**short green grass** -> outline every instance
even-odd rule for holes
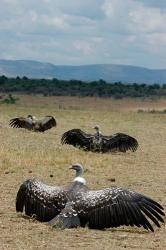
[[[25,96],[19,96],[19,101],[14,105],[0,104],[0,111],[0,228],[0,249],[21,249],[51,249],[86,249],[90,250],[95,249],[101,250],[102,249],[166,249],[165,228],[165,224],[159,229],[154,226],[155,233],[147,232],[142,229],[124,227],[113,229],[100,231],[83,228],[64,230],[53,229],[43,223],[38,222],[16,213],[15,210],[15,199],[17,191],[21,183],[28,178],[36,177],[51,185],[64,185],[72,180],[74,176],[74,172],[68,170],[68,166],[73,163],[79,162],[84,165],[87,184],[90,188],[99,189],[113,185],[118,185],[126,187],[145,194],[160,202],[166,209],[166,153],[165,149],[166,145],[166,115],[158,113],[153,114],[144,112],[139,113],[137,110],[142,109],[155,109],[161,110],[166,108],[166,99],[156,100],[126,99],[120,100],[89,98]],[[104,134],[112,134],[118,132],[126,133],[136,137],[140,145],[138,151],[134,152],[110,154],[100,154],[82,151],[69,145],[61,145],[60,140],[62,133],[73,128],[80,128],[85,131],[93,133],[92,127],[97,124],[101,125],[101,129]],[[36,133],[27,131],[23,129],[14,129],[8,126],[10,118],[18,116],[24,116],[31,114],[40,117],[47,115],[53,115],[57,120],[57,127],[43,133]],[[115,183],[111,183],[111,178],[115,178]]]

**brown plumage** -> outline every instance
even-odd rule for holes
[[[56,126],[57,123],[56,122],[55,118],[52,116],[47,116],[42,119],[37,119],[33,116],[29,115],[25,118],[23,117],[19,117],[11,119],[9,125],[14,128],[24,128],[30,130],[32,130],[38,132],[43,132]]]
[[[16,199],[16,212],[23,212],[25,207],[25,214],[35,217],[38,221],[48,221],[49,224],[56,227],[69,228],[81,226],[83,227],[87,225],[90,228],[100,229],[123,226],[132,226],[143,227],[144,229],[154,231],[149,219],[158,227],[161,227],[159,222],[163,223],[164,221],[162,217],[164,216],[163,208],[160,204],[148,197],[125,188],[119,187],[115,187],[98,190],[90,190],[86,185],[86,180],[82,177],[83,171],[83,167],[79,164],[75,164],[70,168],[76,170],[76,176],[74,180],[70,185],[65,187],[55,186],[49,186],[37,180],[27,180],[19,188]]]
[[[98,152],[106,153],[107,152],[117,152],[117,151],[121,152],[125,152],[129,150],[134,151],[136,151],[138,147],[138,143],[137,140],[129,135],[122,133],[118,133],[108,136],[103,135],[99,130],[99,126],[95,126],[94,128],[97,132],[94,134],[88,134],[84,132],[80,129],[72,129],[66,132],[62,135],[61,142],[63,144],[69,144],[87,151]]]

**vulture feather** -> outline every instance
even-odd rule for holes
[[[104,152],[117,152],[115,151],[125,152],[129,150],[134,151],[136,151],[138,147],[138,143],[136,139],[126,134],[121,133],[117,133],[113,135],[109,136],[103,136],[99,130],[99,126],[95,126],[94,128],[97,132],[94,134],[88,134],[84,132],[80,129],[73,129],[66,132],[62,135],[61,142],[63,144],[69,144],[83,149],[89,151],[106,153]]]
[[[43,132],[56,126],[56,121],[54,117],[52,116],[47,116],[42,119],[37,119],[33,116],[29,115],[25,118],[23,117],[19,117],[11,119],[9,125],[14,128],[24,128],[30,130],[32,130],[38,132]]]
[[[125,188],[119,187],[114,187],[97,190],[90,190],[86,185],[86,180],[82,177],[83,171],[83,167],[79,164],[73,164],[70,168],[76,170],[76,176],[74,180],[70,185],[65,187],[53,186],[49,186],[37,180],[33,179],[25,181],[19,188],[16,199],[16,211],[21,212],[25,211],[28,216],[35,216],[36,219],[43,222],[44,220],[54,227],[69,228],[81,226],[85,228],[86,224],[89,228],[100,229],[123,226],[132,226],[143,227],[144,229],[154,231],[151,222],[160,228],[160,223],[164,222],[163,217],[164,215],[163,208],[160,204],[148,197]]]

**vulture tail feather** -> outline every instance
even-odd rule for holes
[[[75,228],[81,225],[80,220],[77,213],[76,212],[73,208],[71,202],[68,202],[65,207],[58,216],[53,218],[52,220],[48,222],[48,224],[54,226],[52,227],[62,228],[60,229],[71,228]]]
[[[60,214],[52,219],[52,220],[47,223],[52,226],[52,227],[64,229],[67,228],[75,228],[79,226],[80,226],[80,221],[79,217],[74,215],[70,217],[65,217],[64,214],[60,213],[62,214]]]

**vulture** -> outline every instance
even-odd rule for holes
[[[30,130],[32,130],[36,132],[43,132],[56,126],[56,121],[54,117],[52,116],[46,116],[42,119],[37,119],[35,116],[29,115],[25,118],[23,117],[19,117],[11,119],[9,125],[14,128],[24,128]]]
[[[122,152],[126,152],[127,150],[136,151],[138,147],[138,143],[136,139],[126,134],[122,133],[117,133],[113,135],[109,136],[104,136],[99,129],[99,128],[98,124],[93,128],[97,131],[96,132],[95,134],[88,134],[84,132],[80,129],[72,129],[64,133],[61,138],[61,143],[64,144],[69,144],[79,148],[81,148],[87,151],[98,152],[106,153],[107,152],[118,152],[116,151]]]
[[[151,223],[153,222],[157,227],[160,227],[160,223],[164,223],[163,216],[164,216],[163,207],[158,203],[152,199],[144,195],[140,194],[128,189],[116,186],[99,190],[90,190],[86,185],[86,180],[82,177],[83,171],[83,167],[78,163],[72,165],[70,168],[76,171],[76,175],[72,183],[67,186],[49,186],[38,180],[34,179],[27,179],[19,188],[16,198],[16,212],[23,212],[25,209],[25,214],[34,218],[42,222],[46,222],[54,227],[58,227],[62,229],[87,226],[93,229],[103,229],[122,226],[132,226],[143,227],[144,229],[154,231]]]

